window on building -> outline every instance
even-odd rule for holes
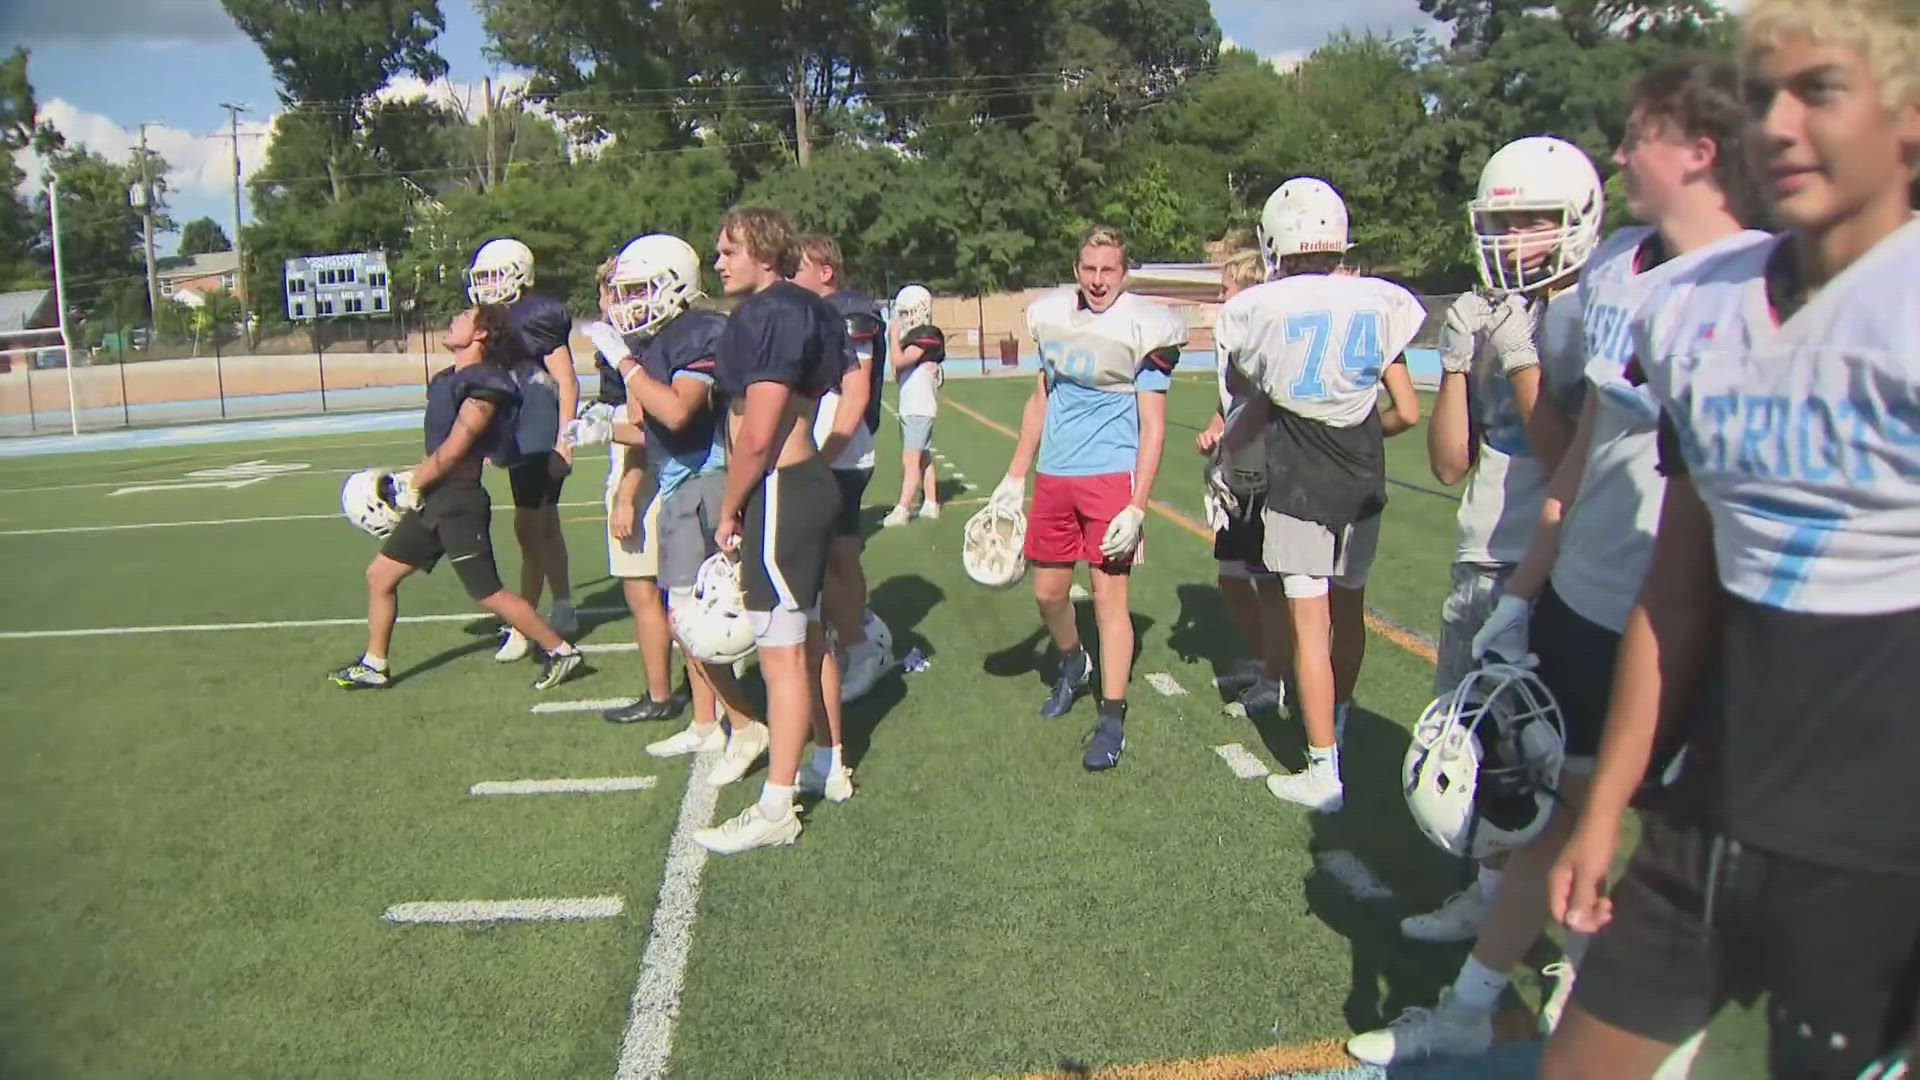
[[[373,309],[376,311],[385,311],[385,297],[381,295],[376,295],[373,299]]]
[[[305,317],[305,305],[301,302],[295,302],[292,306],[292,316],[297,319]]]

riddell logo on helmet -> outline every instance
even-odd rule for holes
[[[1494,197],[1511,196],[1519,193],[1519,189],[1515,187],[1497,187],[1490,190],[1490,195]]]

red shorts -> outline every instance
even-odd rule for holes
[[[1139,558],[1143,545],[1128,559],[1110,560],[1099,550],[1112,519],[1132,501],[1133,489],[1131,473],[1123,472],[1088,476],[1036,475],[1033,497],[1028,515],[1025,545],[1025,558],[1034,563],[1072,564],[1080,562],[1111,569],[1124,569]]]

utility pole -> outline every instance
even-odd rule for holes
[[[247,282],[242,235],[241,166],[238,144],[239,134],[237,128],[238,115],[246,109],[245,103],[221,103],[220,107],[229,111],[233,175],[233,227],[232,242],[236,265],[235,277],[236,285],[236,295],[242,300],[243,314],[251,310],[247,295]],[[249,334],[248,347],[253,346]]]
[[[150,310],[149,347],[153,345],[158,334],[159,293],[156,274],[153,235],[153,191],[147,147],[146,130],[152,122],[142,122],[139,126],[139,150],[141,174],[140,196],[138,206],[141,211],[143,220],[145,262]]]

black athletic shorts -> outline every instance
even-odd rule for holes
[[[1742,845],[1719,834],[1685,825],[1666,814],[1644,813],[1640,843],[1613,892],[1614,917],[1594,939],[1582,963],[1572,996],[1584,1011],[1609,1024],[1650,1039],[1678,1044],[1706,1026],[1728,1001],[1750,1002],[1766,994],[1771,1076],[1796,1080],[1853,1080],[1876,1058],[1911,1043],[1920,1001],[1920,878],[1811,864]]]
[[[861,531],[862,500],[873,474],[873,469],[833,469],[832,473],[839,490],[838,513],[834,521],[833,536],[859,536]]]
[[[558,505],[568,470],[563,460],[550,450],[526,454],[508,470],[514,506],[520,509],[536,509]]]
[[[741,548],[742,574],[747,610],[765,613],[780,609],[811,611],[818,601],[831,538],[842,503],[841,491],[831,469],[819,459],[772,471],[749,495],[742,513]]]
[[[430,573],[444,553],[448,556],[468,595],[478,601],[502,589],[490,541],[491,501],[485,489],[474,482],[452,482],[429,491],[420,510],[406,512],[382,545],[381,553],[391,559]]]
[[[1549,584],[1543,591],[1528,624],[1529,646],[1539,661],[1536,672],[1559,706],[1565,728],[1568,757],[1596,758],[1606,718],[1621,635],[1574,612]]]
[[[1243,562],[1253,573],[1265,573],[1263,567],[1265,532],[1262,516],[1263,502],[1257,498],[1242,503],[1239,513],[1230,515],[1227,525],[1214,533],[1213,555],[1217,562]]]

